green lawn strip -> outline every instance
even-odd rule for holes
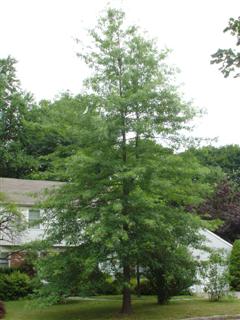
[[[120,316],[118,312],[121,305],[121,301],[111,300],[113,297],[107,301],[84,301],[72,302],[62,305],[53,306],[43,309],[30,308],[31,302],[25,301],[9,302],[6,304],[8,313],[6,319],[7,320],[119,320]],[[240,300],[226,300],[219,302],[210,302],[206,300],[199,299],[172,301],[167,305],[159,306],[155,303],[155,298],[149,296],[147,299],[141,298],[143,299],[133,300],[134,314],[128,317],[124,317],[124,319],[139,320],[163,320],[180,319],[202,316],[221,315],[229,315],[240,314]]]

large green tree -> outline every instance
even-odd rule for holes
[[[207,146],[196,149],[197,148],[192,148],[187,151],[187,153],[192,155],[197,158],[202,165],[208,167],[214,171],[219,170],[230,180],[234,181],[238,186],[240,183],[240,145],[226,145],[221,147]],[[221,176],[220,172],[219,173]],[[223,179],[223,174],[222,177]]]
[[[201,167],[194,158],[174,154],[171,150],[164,148],[158,143],[181,141],[181,129],[186,129],[188,122],[196,113],[188,103],[183,101],[172,81],[173,72],[164,62],[167,55],[167,51],[159,52],[154,42],[143,37],[135,26],[126,26],[123,12],[110,8],[99,20],[95,29],[89,32],[93,41],[93,49],[80,55],[93,71],[92,77],[85,82],[94,102],[83,113],[81,121],[86,121],[90,130],[85,130],[84,147],[68,158],[66,169],[69,183],[52,195],[45,205],[46,209],[44,219],[49,225],[49,237],[56,242],[64,241],[69,245],[87,244],[93,247],[94,257],[102,267],[105,263],[114,272],[120,273],[123,293],[122,313],[127,314],[132,312],[131,302],[130,279],[136,265],[146,259],[145,253],[151,250],[161,234],[167,239],[174,239],[175,245],[180,244],[186,246],[197,241],[198,219],[185,212],[185,206],[190,203],[198,203],[208,189],[204,179],[209,170]]]
[[[23,146],[24,132],[24,121],[32,101],[30,95],[25,93],[21,90],[19,81],[16,76],[15,66],[16,62],[12,57],[8,57],[5,59],[0,59],[0,176],[7,177],[20,177],[25,174],[26,171],[29,171],[32,166],[33,159],[27,156]]]
[[[73,96],[68,93],[64,93],[52,102],[44,100],[39,103],[39,105],[32,109],[28,114],[25,124],[25,138],[23,142],[27,154],[33,157],[35,161],[35,166],[34,170],[28,172],[25,176],[35,179],[58,180],[64,181],[68,178],[66,170],[66,165],[69,158],[84,147],[86,143],[90,143],[90,137],[86,138],[86,132],[90,131],[94,131],[98,121],[94,121],[94,112],[86,113],[87,109],[92,110],[92,105],[95,105],[93,97],[86,95],[81,95]],[[91,116],[91,123],[89,120]]]

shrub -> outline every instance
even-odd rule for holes
[[[9,274],[0,274],[0,299],[3,300],[16,300],[20,298],[24,297],[33,292],[33,287],[30,279],[28,275],[25,274],[18,271],[15,271]]]
[[[134,294],[146,295],[152,295],[156,294],[156,291],[151,284],[150,281],[144,278],[140,280],[139,289],[137,286],[136,281],[132,281],[133,289],[134,290],[132,290]]]
[[[97,294],[112,295],[120,294],[121,292],[121,290],[118,281],[113,279],[112,277],[106,277],[106,279],[102,282],[97,291]]]
[[[152,292],[157,295],[157,300],[159,304],[167,303],[172,296],[177,295],[186,290],[195,283],[196,279],[196,262],[194,261],[187,248],[183,246],[180,246],[176,248],[167,248],[154,252],[154,256],[152,259],[148,259],[144,272],[146,277],[150,283],[150,292],[153,290]]]
[[[229,270],[230,276],[230,284],[232,288],[238,291],[240,290],[240,240],[236,240],[233,244],[232,253],[231,251],[230,260]]]
[[[0,276],[3,274],[8,274],[8,275],[14,272],[19,271],[20,271],[19,268],[11,267],[2,267],[4,268],[0,268]]]
[[[208,294],[210,302],[211,301],[217,301],[225,295],[229,288],[228,280],[229,280],[228,274],[227,263],[226,259],[224,255],[224,254],[219,251],[215,251],[217,252],[212,252],[208,261],[205,272],[206,283],[204,289],[204,291]]]

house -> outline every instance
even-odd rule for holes
[[[206,229],[200,231],[200,233],[204,238],[203,245],[209,248],[210,250],[215,251],[215,250],[221,252],[222,255],[226,258],[230,255],[232,248],[232,244],[231,244],[220,237],[214,233]],[[208,282],[210,280],[206,277],[204,277],[199,274],[198,273],[197,279],[199,283],[191,287],[191,291],[196,293],[201,294],[204,292],[204,288]],[[207,261],[209,257],[210,253],[207,251],[197,249],[193,249],[192,254],[194,258],[200,261]],[[224,272],[225,271],[227,267],[218,266],[218,269],[220,273]],[[226,288],[227,291],[230,288]]]
[[[33,207],[43,196],[43,191],[50,190],[61,186],[64,182],[60,182],[37,180],[30,180],[7,178],[0,178],[0,193],[2,193],[6,196],[6,200],[15,203],[24,215],[25,219],[29,226],[29,228],[18,237],[11,241],[7,241],[0,238],[0,266],[15,266],[22,262],[22,257],[17,252],[10,255],[6,254],[12,252],[13,247],[35,240],[40,240],[44,238],[44,226],[40,224],[36,223],[31,226],[32,222],[37,222],[40,218],[41,214],[41,210]],[[205,238],[205,245],[212,249],[220,249],[224,250],[226,254],[230,254],[232,247],[232,245],[209,230],[205,229],[200,231]],[[195,258],[199,260],[208,260],[209,252],[193,249],[192,253]],[[194,287],[194,291],[201,292],[204,284]],[[5,258],[9,256],[9,259]]]
[[[41,210],[34,208],[34,205],[43,198],[44,191],[52,189],[60,186],[64,183],[61,182],[49,181],[6,178],[0,178],[0,194],[3,194],[7,202],[14,202],[23,215],[23,217],[29,227],[22,233],[18,236],[12,239],[7,239],[0,234],[0,266],[16,266],[20,264],[22,260],[22,254],[16,253],[10,254],[13,250],[13,248],[22,244],[30,242],[34,240],[39,240],[43,239],[44,233],[44,226],[36,222],[41,218]]]

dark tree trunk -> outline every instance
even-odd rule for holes
[[[124,282],[125,284],[123,290],[123,296],[121,313],[127,315],[132,313],[131,295],[130,286],[130,267],[128,266],[124,266],[123,270]]]
[[[137,286],[137,296],[139,297],[141,296],[140,283],[140,278],[141,274],[140,276],[139,264],[137,264],[136,271]]]
[[[6,313],[5,307],[3,302],[1,300],[0,303],[0,319],[3,319]]]

